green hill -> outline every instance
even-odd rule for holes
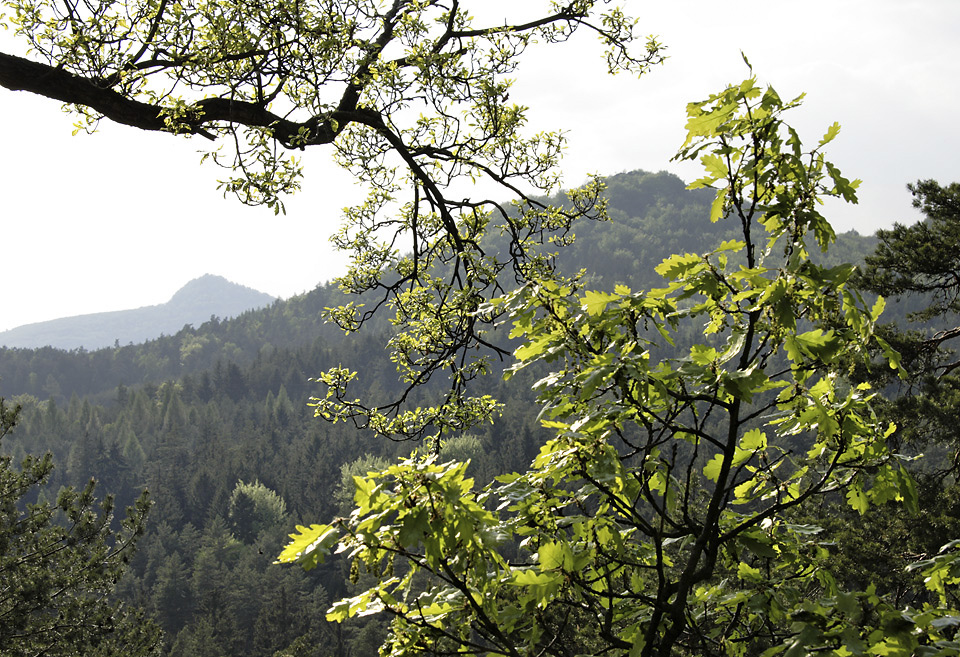
[[[148,531],[118,590],[122,599],[144,606],[166,631],[166,654],[199,656],[350,655],[374,654],[383,621],[364,618],[337,627],[323,620],[329,602],[356,589],[342,563],[327,564],[311,572],[269,565],[293,525],[343,513],[350,496],[342,481],[410,451],[412,444],[375,441],[348,423],[328,424],[314,418],[307,398],[322,391],[309,378],[344,363],[361,373],[351,390],[361,397],[396,394],[398,386],[395,369],[382,350],[390,333],[383,320],[350,337],[322,321],[322,309],[345,301],[344,295],[329,283],[308,293],[224,320],[212,319],[142,343],[95,350],[0,348],[0,396],[23,405],[21,424],[3,443],[16,457],[51,450],[57,464],[49,490],[95,478],[125,506],[146,485],[155,502]],[[607,180],[611,221],[577,224],[575,244],[560,251],[558,262],[566,271],[586,270],[591,288],[604,289],[621,282],[637,288],[655,283],[653,268],[670,253],[706,251],[727,236],[723,223],[709,224],[710,191],[689,191],[672,174],[637,172],[614,175]],[[507,382],[495,376],[476,382],[478,394],[488,393],[507,403],[500,421],[451,438],[446,454],[471,460],[472,475],[481,481],[528,466],[544,438],[530,384],[539,374],[526,369]],[[830,260],[859,260],[873,248],[874,239],[850,233],[841,236]],[[434,383],[414,392],[421,400],[438,391]]]
[[[320,338],[329,347],[345,340],[338,328],[322,322],[322,310],[348,300],[333,284],[324,284],[307,293],[276,302],[259,293],[241,297],[253,304],[270,304],[255,310],[219,312],[202,302],[208,295],[193,293],[205,290],[247,289],[207,276],[185,287],[166,305],[191,310],[193,315],[169,321],[162,333],[138,344],[127,344],[132,339],[120,339],[120,346],[109,348],[44,347],[34,348],[8,346],[0,349],[0,396],[26,394],[64,404],[73,394],[101,401],[111,398],[118,385],[133,386],[213,373],[217,363],[246,367],[273,350],[307,348]],[[637,288],[656,284],[654,268],[665,256],[677,252],[700,252],[728,237],[727,227],[705,221],[712,198],[711,190],[686,190],[684,183],[671,173],[634,171],[611,176],[606,180],[611,222],[583,221],[575,226],[576,241],[559,253],[558,264],[567,272],[586,270],[591,287],[610,290],[618,282]],[[872,249],[876,239],[849,233],[840,236],[829,260],[858,262]],[[114,331],[104,332],[100,346],[113,345],[118,336]],[[319,371],[315,369],[292,374],[306,379]],[[158,311],[143,308],[144,318]],[[211,314],[226,317],[238,314],[230,319],[211,318]]]

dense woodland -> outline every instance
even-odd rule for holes
[[[352,496],[351,476],[408,454],[415,444],[372,440],[346,423],[330,424],[314,419],[306,401],[318,389],[309,377],[341,362],[362,371],[362,395],[390,394],[396,375],[382,356],[387,327],[348,337],[319,320],[322,309],[343,301],[333,285],[323,285],[310,293],[228,321],[215,321],[143,344],[93,351],[0,349],[0,394],[23,407],[18,425],[2,446],[17,459],[49,450],[57,466],[42,494],[51,498],[62,485],[81,486],[93,476],[99,492],[115,492],[118,506],[130,505],[144,487],[155,502],[142,540],[115,594],[128,604],[142,607],[164,630],[164,654],[212,657],[222,655],[374,655],[384,633],[383,619],[354,619],[342,625],[327,622],[323,615],[330,603],[364,584],[339,560],[309,572],[271,564],[293,525],[348,512]],[[567,271],[585,269],[597,289],[612,289],[615,284],[651,285],[655,266],[670,253],[696,252],[725,237],[723,225],[704,222],[712,195],[686,189],[673,174],[631,172],[607,179],[612,222],[580,224],[575,243],[563,251],[560,262]],[[471,472],[479,481],[526,468],[545,437],[530,384],[535,372],[526,372],[506,382],[493,378],[484,383],[497,398],[508,400],[502,419],[483,429],[448,440],[445,456],[471,460]],[[836,261],[861,261],[876,245],[876,239],[848,233],[829,254]],[[894,537],[879,535],[858,547],[883,554]],[[955,523],[950,520],[931,520],[930,533]],[[861,576],[860,555],[849,566],[851,578]],[[843,527],[842,514],[819,519]],[[889,577],[899,583],[896,560],[891,561]]]
[[[758,82],[746,55],[747,78],[687,104],[686,138],[674,158],[703,167],[687,191],[673,175],[638,173],[591,179],[555,198],[565,135],[529,125],[528,108],[510,96],[526,48],[556,48],[580,31],[601,39],[608,72],[640,76],[664,62],[663,45],[622,8],[593,0],[553,1],[529,18],[475,19],[460,0],[274,0],[207,3],[97,0],[82,3],[12,0],[0,23],[12,30],[21,53],[0,53],[0,86],[66,103],[83,131],[104,121],[208,141],[204,157],[227,170],[222,193],[281,214],[285,197],[304,182],[298,151],[326,149],[368,195],[343,213],[333,243],[352,263],[339,281],[296,299],[140,345],[94,351],[3,350],[0,365],[0,653],[21,656],[251,655],[593,657],[956,656],[960,651],[960,562],[956,369],[960,185],[921,181],[909,187],[925,221],[867,237],[837,234],[822,210],[824,198],[855,203],[860,180],[846,178],[826,154],[841,126],[802,139],[786,116],[802,103]],[[570,94],[593,117],[597,98]]]
[[[328,283],[304,295],[225,321],[214,321],[142,344],[99,350],[0,349],[0,395],[23,408],[17,428],[3,445],[18,460],[27,453],[52,452],[56,466],[46,490],[50,496],[62,485],[82,485],[93,476],[100,490],[116,493],[118,506],[130,505],[145,486],[154,500],[147,531],[117,592],[124,600],[144,606],[164,630],[167,650],[174,655],[268,655],[298,644],[297,655],[374,655],[383,627],[356,622],[341,628],[324,620],[324,610],[353,586],[339,564],[311,573],[270,565],[294,524],[345,513],[352,497],[350,475],[409,453],[416,445],[373,440],[346,424],[328,424],[315,419],[306,401],[319,390],[311,377],[341,362],[362,371],[362,394],[389,395],[397,385],[393,366],[383,357],[387,326],[350,337],[321,319],[322,309],[345,302],[336,286]],[[608,179],[611,221],[581,224],[574,244],[564,248],[560,263],[566,271],[587,270],[598,288],[623,283],[641,286],[653,281],[653,268],[668,253],[696,250],[724,235],[719,225],[705,235],[703,217],[711,195],[690,191],[672,174],[631,172]],[[510,400],[502,419],[481,431],[450,440],[446,455],[472,459],[472,472],[481,480],[526,467],[543,440],[529,374],[506,383],[495,379],[484,382],[498,398]],[[850,253],[864,253],[871,240],[849,234]]]

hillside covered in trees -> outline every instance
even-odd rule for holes
[[[3,445],[15,458],[50,450],[56,464],[47,490],[97,479],[100,490],[115,492],[119,506],[131,504],[144,486],[155,501],[146,532],[116,595],[131,604],[142,605],[164,630],[167,655],[373,655],[385,631],[381,620],[357,619],[342,626],[324,621],[324,611],[333,601],[362,587],[365,581],[336,562],[310,572],[270,565],[293,525],[347,513],[352,497],[352,476],[407,455],[415,444],[374,441],[347,423],[329,424],[314,419],[307,398],[320,392],[310,378],[343,362],[362,372],[359,394],[389,396],[398,390],[394,368],[382,357],[389,327],[349,337],[320,320],[323,308],[342,303],[345,297],[332,285],[321,285],[312,292],[226,321],[212,321],[147,343],[99,350],[0,349],[0,395],[23,407],[19,424]],[[729,237],[725,226],[706,222],[712,195],[689,190],[671,173],[630,172],[606,180],[612,221],[580,223],[574,244],[563,249],[559,264],[567,271],[585,270],[592,289],[612,289],[620,283],[639,288],[656,284],[655,267],[670,253],[698,252]],[[447,440],[444,456],[471,459],[470,471],[479,481],[526,468],[548,435],[537,419],[539,407],[529,386],[537,376],[535,367],[505,382],[496,377],[482,384],[499,399],[508,400],[501,421]],[[831,258],[859,261],[875,247],[876,239],[843,234]],[[436,386],[417,393],[426,396],[440,392]]]
[[[459,0],[218,3],[12,1],[1,20],[20,50],[0,53],[0,86],[64,103],[88,132],[103,121],[205,145],[203,158],[226,169],[221,192],[280,214],[305,175],[299,151],[327,152],[367,196],[343,211],[333,243],[351,262],[336,284],[227,322],[214,320],[147,343],[92,351],[6,349],[0,358],[0,652],[55,657],[132,655],[626,657],[956,656],[960,647],[960,544],[956,360],[960,186],[923,179],[908,187],[926,220],[868,237],[835,234],[823,201],[857,203],[861,180],[847,178],[827,155],[841,125],[802,137],[791,119],[803,101],[759,82],[742,50],[746,78],[686,104],[686,137],[672,159],[701,172],[687,187],[670,175],[638,172],[588,181],[556,197],[566,134],[534,126],[515,76],[527,48],[551,48],[587,31],[602,42],[607,72],[642,76],[665,61],[664,46],[621,7],[589,0],[546,3],[526,17],[514,6],[475,18]],[[563,101],[586,103],[575,121],[596,120],[601,94],[572,94],[563,84]],[[879,295],[907,298],[920,312],[905,315]],[[608,111],[602,120],[635,120],[636,112]]]
[[[117,387],[179,379],[186,375],[219,389],[228,386],[226,370],[247,367],[262,355],[279,349],[296,351],[319,340],[332,347],[344,339],[342,331],[324,321],[323,310],[349,301],[336,284],[325,283],[310,292],[224,321],[208,318],[197,326],[181,327],[170,335],[138,344],[122,344],[115,348],[75,349],[0,347],[0,392],[7,397],[24,394],[65,404],[75,395],[106,402],[112,398]],[[637,172],[619,174],[606,179],[611,222],[585,221],[577,225],[575,243],[565,248],[559,266],[570,274],[584,268],[592,284],[604,288],[623,283],[643,288],[657,279],[654,268],[667,253],[696,252],[729,234],[728,228],[702,222],[711,200],[709,191],[687,191],[683,182],[673,174]],[[831,262],[858,262],[874,247],[876,238],[850,233],[840,235],[838,245],[830,251]],[[306,368],[284,372],[284,384],[299,386],[321,370]]]

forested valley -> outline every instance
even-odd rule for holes
[[[116,594],[129,604],[142,606],[164,631],[166,654],[207,656],[228,655],[374,655],[384,635],[383,619],[358,619],[341,627],[324,619],[329,604],[363,584],[352,583],[347,563],[337,563],[309,572],[271,564],[295,524],[347,513],[352,506],[352,475],[383,466],[409,454],[418,444],[377,440],[345,423],[329,424],[314,418],[307,399],[320,391],[310,378],[341,362],[361,371],[360,395],[391,396],[399,387],[394,367],[384,355],[388,324],[350,336],[322,320],[323,309],[347,302],[335,284],[325,284],[309,293],[223,322],[215,321],[146,343],[99,350],[0,349],[0,396],[22,407],[18,425],[2,446],[18,462],[27,454],[52,453],[56,467],[42,493],[51,499],[62,485],[80,486],[95,477],[98,494],[115,493],[118,509],[131,505],[144,487],[154,501],[146,531]],[[611,221],[580,223],[574,244],[564,248],[558,264],[569,272],[586,269],[592,285],[602,290],[621,283],[639,287],[653,284],[656,266],[667,254],[698,250],[725,237],[725,227],[703,222],[711,201],[710,192],[691,191],[673,174],[636,172],[611,176],[607,181]],[[483,382],[498,399],[510,400],[496,424],[449,439],[443,456],[471,460],[471,474],[480,481],[527,468],[546,435],[537,418],[540,409],[530,388],[532,373],[505,382],[494,376]],[[830,257],[856,259],[872,247],[873,239],[847,234]]]
[[[200,2],[10,0],[0,22],[18,44],[0,55],[0,86],[63,103],[84,132],[106,122],[204,144],[201,157],[226,172],[218,190],[242,203],[284,213],[286,198],[306,183],[300,151],[325,152],[367,196],[343,210],[331,242],[351,263],[335,283],[232,319],[211,321],[150,342],[100,350],[0,349],[0,654],[13,656],[490,657],[956,657],[960,652],[960,452],[957,441],[960,183],[922,179],[907,186],[923,221],[866,236],[835,233],[826,201],[856,203],[859,185],[827,157],[840,123],[803,137],[790,122],[805,96],[785,97],[758,79],[742,50],[746,78],[686,104],[686,137],[672,159],[701,171],[688,185],[669,173],[626,172],[559,191],[567,128],[543,131],[513,86],[526,50],[559,47],[580,32],[600,39],[606,72],[642,77],[666,62],[665,46],[622,7],[590,0],[545,3],[530,16],[513,6],[476,19],[459,0]],[[601,97],[564,90],[562,102],[578,106],[578,121],[644,121],[642,111],[608,112]]]
[[[91,477],[97,480],[97,494],[115,493],[118,508],[130,506],[145,487],[154,501],[145,532],[114,595],[126,605],[143,608],[164,632],[164,655],[212,657],[224,655],[279,656],[375,655],[385,633],[385,620],[376,616],[354,618],[342,625],[324,620],[331,603],[364,587],[366,578],[338,559],[309,572],[272,563],[295,524],[349,513],[353,500],[353,476],[388,465],[422,444],[373,440],[347,423],[329,424],[315,419],[307,400],[319,391],[310,377],[342,362],[362,372],[359,393],[369,396],[396,394],[396,373],[382,355],[390,327],[383,324],[358,336],[346,336],[321,320],[322,309],[345,302],[337,287],[328,284],[306,294],[227,321],[212,321],[148,343],[94,351],[0,349],[0,392],[8,403],[22,406],[18,424],[2,446],[15,460],[49,451],[57,465],[39,497],[50,501],[61,486],[82,487]],[[567,271],[585,270],[592,289],[654,286],[656,266],[672,253],[696,252],[729,237],[723,225],[704,222],[713,194],[688,190],[673,174],[637,172],[615,175],[606,180],[611,221],[578,224],[576,242],[564,249],[558,263]],[[446,440],[443,458],[470,461],[470,474],[481,482],[527,468],[548,434],[538,420],[539,407],[531,390],[533,371],[503,381],[498,376],[482,382],[496,398],[507,400],[502,417],[493,424]],[[899,573],[907,560],[889,553],[934,548],[958,525],[951,511],[960,502],[954,493],[923,513],[924,535],[910,534],[907,526],[871,514],[864,535],[844,524],[849,513],[836,506],[817,522],[836,528],[836,541],[857,541],[856,553],[842,554],[850,578],[877,577],[869,565],[884,563],[882,575],[899,596],[917,596],[916,585]],[[827,264],[862,261],[878,244],[875,237],[841,234]],[[885,319],[905,323],[908,306],[891,304]],[[438,393],[435,386],[418,392],[426,397]]]

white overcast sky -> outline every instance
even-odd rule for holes
[[[591,172],[609,174],[636,169],[673,171],[688,181],[699,172],[668,162],[684,136],[685,105],[748,75],[739,52],[745,51],[758,78],[788,98],[806,91],[805,106],[792,117],[806,143],[814,143],[834,120],[844,127],[828,154],[847,176],[864,179],[858,207],[827,207],[837,229],[865,232],[918,218],[904,185],[919,178],[935,178],[944,183],[960,180],[960,133],[956,118],[960,101],[960,0],[729,0],[723,3],[696,0],[626,1],[627,10],[640,18],[640,31],[660,36],[671,59],[644,78],[606,77],[598,43],[586,35],[567,45],[542,46],[519,71],[511,100],[530,106],[531,129],[567,129],[566,184],[577,185]],[[216,191],[217,167],[199,164],[198,150],[207,143],[104,124],[97,135],[71,137],[73,120],[53,101],[0,89],[0,217],[4,282],[0,329],[59,317],[163,303],[187,281],[209,272],[282,298],[308,290],[340,273],[344,260],[330,250],[327,237],[338,225],[339,209],[360,197],[350,180],[329,165],[326,152],[308,153],[304,191],[289,200],[287,216],[242,206]],[[501,3],[530,15],[546,1],[515,0]],[[0,35],[0,49],[22,55],[8,35]],[[494,5],[478,0],[485,14]]]

